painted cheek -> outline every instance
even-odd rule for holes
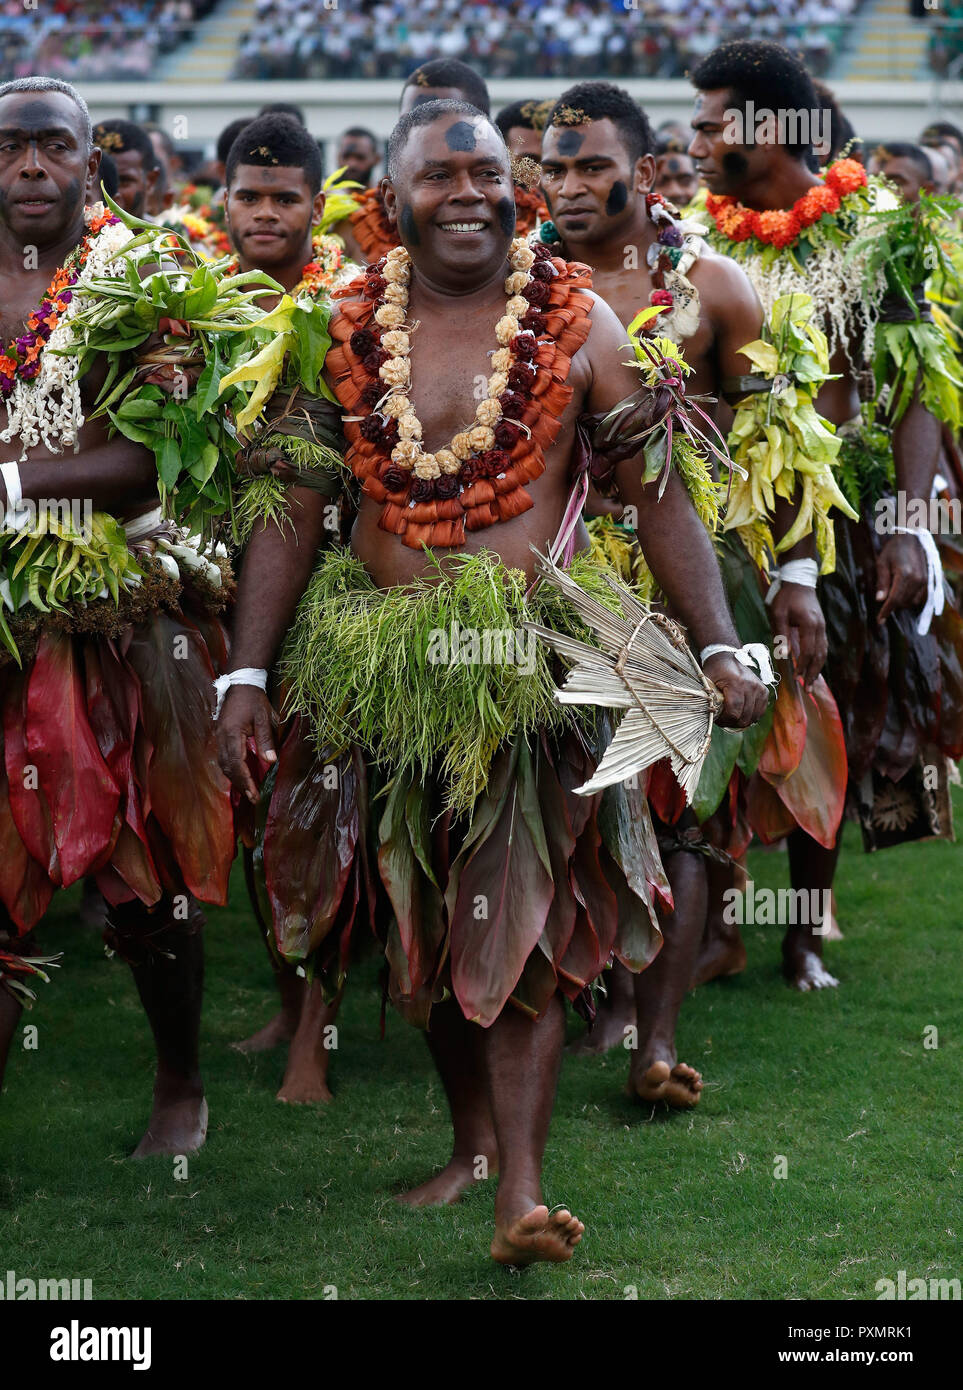
[[[624,210],[628,201],[628,191],[624,182],[617,180],[611,187],[606,203],[606,215],[611,216],[616,215]]]
[[[399,224],[404,240],[411,245],[420,246],[420,237],[410,205],[406,205],[402,208],[399,220]]]
[[[516,210],[514,200],[507,197],[499,200],[497,207],[497,214],[502,231],[509,236],[514,234],[516,223]]]

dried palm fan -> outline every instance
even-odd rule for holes
[[[646,606],[611,578],[607,579],[621,606],[621,616],[604,607],[550,559],[535,551],[538,578],[555,586],[601,642],[598,648],[536,624],[525,624],[528,630],[574,664],[556,695],[560,703],[597,705],[627,710],[593,777],[576,791],[585,796],[622,781],[667,757],[689,803],[693,798],[710,744],[714,719],[724,703],[718,689],[704,676],[677,623]]]

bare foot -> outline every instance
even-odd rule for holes
[[[478,1181],[485,1180],[476,1175],[477,1157],[453,1157],[447,1165],[429,1180],[410,1190],[395,1196],[399,1203],[415,1207],[452,1204],[457,1201],[462,1193],[470,1188]],[[493,1176],[497,1170],[497,1161],[488,1157],[485,1177]]]
[[[627,1029],[635,1026],[637,1022],[637,1011],[634,988],[634,978],[622,963],[616,962],[604,976],[607,992],[606,998],[601,1002],[595,1019],[591,1027],[585,1034],[570,1045],[566,1052],[576,1056],[600,1055],[624,1043]]]
[[[296,1055],[293,1048],[282,1083],[276,1097],[279,1101],[292,1104],[328,1103],[334,1099],[327,1083],[327,1053],[322,1061],[311,1055]]]
[[[496,1230],[491,1246],[491,1256],[497,1262],[510,1265],[524,1266],[537,1261],[564,1262],[571,1258],[584,1233],[584,1225],[565,1208],[552,1213],[543,1204],[536,1206],[526,1213],[504,1224],[496,1223]]]
[[[690,988],[695,988],[717,978],[725,978],[739,974],[745,969],[747,958],[745,945],[736,927],[733,934],[724,936],[711,930],[704,940],[693,970]]]
[[[636,1012],[634,998],[629,1008],[615,1012],[605,1007],[600,1009],[592,1026],[586,1033],[572,1043],[566,1050],[569,1055],[578,1056],[600,1055],[625,1042],[626,1028],[636,1024]]]
[[[802,992],[837,987],[840,982],[827,971],[819,955],[812,951],[804,949],[785,954],[783,972],[790,985]]]
[[[686,1109],[694,1107],[699,1102],[703,1085],[701,1074],[687,1064],[677,1063],[671,1066],[667,1061],[661,1060],[653,1063],[643,1072],[640,1067],[638,1075],[630,1075],[629,1089],[630,1093],[647,1102],[661,1101],[673,1108]]]
[[[247,1038],[231,1044],[232,1048],[243,1054],[252,1054],[270,1050],[280,1045],[290,1042],[294,1036],[298,1019],[293,1019],[282,1009],[262,1028]]]
[[[205,1142],[208,1123],[208,1107],[202,1091],[192,1089],[192,1094],[163,1098],[155,1094],[151,1118],[147,1129],[132,1156],[136,1158],[157,1155],[178,1155],[199,1150]]]

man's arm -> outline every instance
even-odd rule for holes
[[[661,501],[656,484],[643,485],[641,456],[634,456],[616,466],[616,479],[623,502],[635,508],[637,534],[652,574],[689,630],[697,651],[716,643],[736,647],[741,645],[727,605],[718,563],[710,540],[678,475],[671,469]],[[612,310],[596,296],[589,339],[583,350],[592,376],[585,403],[592,414],[610,411],[627,393],[623,363],[631,359],[619,350],[626,342],[625,332]],[[716,684],[726,701],[718,723],[743,728],[759,719],[767,706],[767,688],[731,655],[719,652],[705,662],[705,674]]]
[[[79,456],[69,452],[54,454],[39,446],[31,449],[27,460],[19,465],[22,498],[36,502],[46,499],[79,496],[90,500],[95,510],[124,511],[139,503],[150,503],[157,496],[157,473],[153,454],[143,446],[118,435],[112,439],[84,449]],[[7,508],[6,488],[0,478],[0,513]],[[15,459],[16,454],[11,445],[11,454]]]
[[[751,363],[739,350],[761,337],[764,320],[762,307],[754,288],[742,268],[728,257],[713,256],[700,261],[697,268],[705,266],[705,286],[700,291],[706,301],[716,334],[716,357],[719,380],[723,382],[751,372]],[[798,673],[807,689],[811,688],[825,661],[828,651],[824,616],[814,589],[799,584],[782,582],[769,606],[770,623],[774,635],[784,634],[788,639]],[[776,495],[771,533],[777,542],[789,531],[799,512],[799,484],[796,496],[790,500]],[[817,559],[815,535],[812,531],[780,555],[780,560]]]
[[[929,499],[939,458],[941,431],[939,421],[921,404],[917,393],[893,432],[892,437],[896,486],[908,499]],[[895,609],[920,606],[927,596],[927,569],[924,550],[912,535],[893,535],[885,541],[877,558],[876,571],[876,600],[881,603],[877,621],[881,624]]]
[[[255,530],[245,553],[234,612],[231,660],[233,669],[249,668],[270,670],[313,571],[317,551],[325,538],[325,510],[331,500],[311,489],[294,485],[287,493],[291,521],[281,529],[273,521]],[[268,763],[277,760],[273,735],[274,713],[265,693],[251,686],[233,686],[227,693],[217,726],[218,756],[222,770],[236,788],[256,803],[259,792],[247,766],[247,739],[253,737],[259,756]]]

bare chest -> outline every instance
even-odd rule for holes
[[[453,435],[474,424],[476,407],[488,396],[488,382],[492,372],[491,355],[498,347],[494,329],[505,309],[498,306],[486,313],[468,315],[461,319],[451,312],[443,322],[412,313],[412,318],[419,321],[417,329],[411,334],[411,379],[408,394],[423,428],[423,444],[428,451],[435,451],[448,445]]]

